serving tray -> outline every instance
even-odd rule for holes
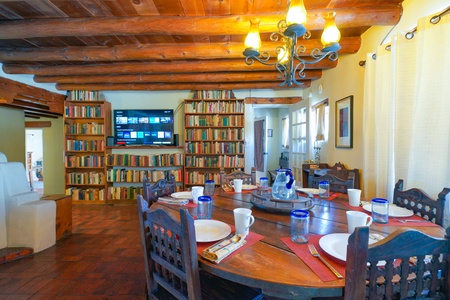
[[[303,197],[296,194],[296,198],[287,200],[284,200],[273,198],[271,192],[269,191],[254,190],[252,193],[252,197],[250,201],[255,207],[269,211],[269,212],[285,214],[289,214],[292,210],[297,209],[308,210],[314,207],[314,203],[313,198],[307,197]]]

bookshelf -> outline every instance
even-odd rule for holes
[[[107,188],[106,192],[108,204],[136,204],[136,194],[142,194],[143,178],[148,175],[151,183],[156,183],[160,178],[169,179],[170,175],[174,175],[178,192],[184,189],[183,175],[184,169],[184,158],[183,147],[171,146],[112,146],[107,148],[109,152],[106,157],[106,166],[107,170],[106,174]]]
[[[195,91],[193,99],[184,99],[185,166],[185,172],[184,185],[188,188],[194,185],[204,185],[205,180],[214,180],[216,185],[220,185],[220,168],[224,169],[227,173],[237,169],[243,169],[245,165],[244,160],[245,144],[244,140],[245,104],[243,99],[236,99],[231,90],[218,90],[216,91]]]
[[[105,204],[106,177],[105,158],[107,153],[106,146],[106,137],[111,135],[111,104],[102,98],[101,94],[97,91],[70,91],[67,99],[64,103],[64,124],[65,146],[64,161],[65,159],[65,184],[66,194],[70,195],[74,204]]]

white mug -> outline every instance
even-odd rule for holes
[[[348,224],[348,231],[351,235],[353,233],[356,227],[365,226],[369,226],[371,225],[373,220],[372,217],[367,214],[363,212],[355,211],[348,211],[346,212]]]
[[[198,203],[198,197],[203,195],[204,189],[204,187],[202,186],[193,186],[191,191],[193,198],[193,203]]]
[[[355,207],[359,207],[360,205],[361,190],[359,189],[347,189],[347,192],[349,201],[349,205]]]
[[[235,192],[239,193],[243,192],[242,191],[243,180],[241,179],[234,179],[231,183],[230,182],[231,186],[233,186]]]
[[[250,214],[252,214],[252,210],[245,208],[237,208],[233,210],[234,214],[235,224],[236,233],[238,234],[242,234],[246,236],[247,236],[249,232],[249,228],[254,222],[254,217]]]

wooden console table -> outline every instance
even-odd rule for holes
[[[53,195],[46,195],[41,198],[41,200],[51,200],[55,201],[56,205],[56,241],[63,237],[72,233],[72,201],[71,196],[62,194],[55,194]]]

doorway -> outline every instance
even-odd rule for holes
[[[256,177],[258,181],[260,177],[265,177],[267,173],[267,154],[266,129],[266,117],[262,118],[256,118],[254,122],[254,166],[256,170]]]
[[[26,160],[26,169],[31,189],[43,195],[44,187],[44,172],[43,149],[43,129],[26,129],[26,151],[27,155]]]

